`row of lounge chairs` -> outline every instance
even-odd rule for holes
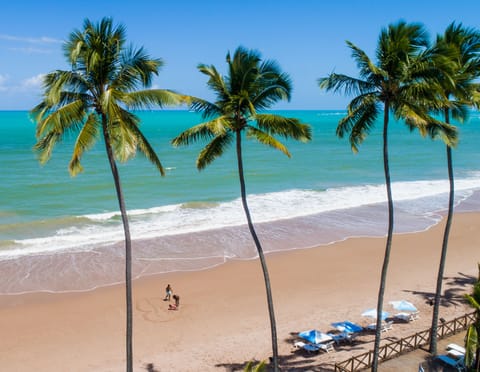
[[[299,337],[303,339],[303,341],[297,341],[293,344],[295,350],[301,349],[309,353],[315,353],[321,351],[330,352],[335,350],[334,345],[348,344],[352,344],[360,333],[364,331],[375,331],[376,327],[376,323],[372,323],[366,327],[363,327],[355,323],[347,321],[332,323],[332,326],[340,332],[334,333],[325,333],[315,330],[311,330],[299,333]],[[419,318],[419,311],[414,312],[404,312],[396,314],[395,316],[387,321],[382,321],[382,325],[381,332],[386,332],[392,329],[394,321],[407,322],[413,321]]]

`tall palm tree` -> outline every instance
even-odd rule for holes
[[[360,71],[360,77],[356,78],[341,74],[332,73],[327,77],[319,79],[320,88],[337,92],[343,92],[347,95],[356,95],[349,104],[347,115],[339,121],[336,133],[340,138],[348,133],[352,149],[355,153],[374,125],[377,118],[383,109],[383,159],[388,208],[388,230],[383,264],[381,274],[377,305],[377,314],[382,314],[394,223],[394,214],[388,156],[388,130],[391,112],[397,120],[403,118],[410,129],[417,128],[422,135],[442,134],[452,142],[456,134],[455,129],[428,116],[426,111],[420,103],[429,92],[423,78],[432,74],[432,67],[421,57],[428,45],[427,35],[421,24],[411,24],[401,21],[381,31],[376,49],[377,65],[370,59],[365,52],[347,40],[347,43],[352,52],[352,56]],[[377,316],[372,372],[377,370],[382,318]]]
[[[198,66],[199,71],[208,76],[207,86],[215,92],[216,102],[210,102],[196,98],[192,99],[192,109],[202,113],[206,121],[183,132],[171,141],[174,146],[184,145],[201,140],[210,141],[199,154],[196,163],[198,170],[203,169],[226,151],[229,145],[235,142],[242,205],[246,216],[248,227],[259,255],[265,282],[271,329],[274,371],[278,371],[278,357],[276,327],[270,281],[266,262],[261,244],[254,227],[247,202],[242,151],[242,133],[246,132],[246,139],[255,139],[261,143],[279,150],[290,157],[289,149],[274,137],[275,135],[302,141],[311,140],[311,131],[308,125],[300,123],[297,119],[285,117],[270,113],[258,112],[270,107],[276,102],[283,99],[290,100],[291,84],[288,74],[282,73],[276,62],[267,60],[262,61],[258,52],[239,47],[232,56],[228,53],[226,59],[228,66],[228,75],[222,76],[215,67],[202,64]]]
[[[475,92],[479,89],[479,84],[475,82],[480,75],[480,35],[478,31],[465,27],[460,24],[451,23],[442,35],[438,35],[432,51],[432,57],[439,71],[434,84],[438,90],[437,110],[443,113],[445,123],[450,124],[450,116],[462,123],[467,116],[469,107],[473,105]],[[443,276],[447,254],[449,234],[453,217],[454,203],[454,182],[452,152],[452,147],[447,142],[446,148],[448,176],[449,180],[449,194],[448,211],[444,231],[441,254],[437,278],[431,329],[430,351],[434,356],[437,352],[437,334],[439,313],[441,298]]]
[[[78,134],[73,150],[73,154],[68,169],[73,176],[82,171],[80,161],[82,156],[102,134],[114,182],[123,224],[125,240],[126,323],[126,351],[127,371],[132,372],[133,351],[132,342],[133,323],[132,304],[131,241],[127,213],[116,161],[126,161],[135,155],[137,149],[153,163],[163,176],[164,171],[161,163],[150,144],[139,129],[140,119],[127,109],[179,103],[181,96],[167,90],[138,88],[148,88],[163,63],[161,59],[151,59],[142,48],[135,49],[131,46],[126,46],[125,29],[123,25],[114,26],[111,18],[105,18],[96,24],[87,19],[82,30],[73,31],[64,45],[64,53],[68,62],[72,67],[70,71],[57,70],[44,76],[44,93],[42,101],[30,111],[37,123],[36,134],[38,140],[34,147],[42,164],[48,161],[55,145],[65,137],[71,134]]]

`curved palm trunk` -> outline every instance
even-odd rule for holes
[[[111,147],[110,140],[107,128],[107,123],[106,116],[102,114],[102,124],[104,140],[114,182],[122,220],[124,229],[125,241],[125,269],[126,291],[126,372],[133,372],[133,348],[132,344],[133,332],[132,292],[132,281],[131,268],[132,264],[131,251],[131,241],[128,218],[122,189],[119,174]]]
[[[449,193],[448,212],[444,231],[441,255],[437,278],[436,288],[431,328],[430,349],[430,354],[437,355],[437,336],[438,322],[441,299],[443,275],[445,266],[448,247],[449,234],[450,232],[453,216],[454,204],[454,182],[452,154],[451,147],[447,145],[446,147],[449,184],[450,188]],[[449,112],[447,108],[445,111],[445,122],[449,125]]]
[[[236,145],[238,169],[239,175],[241,194],[242,205],[247,219],[248,227],[256,246],[261,264],[265,283],[268,306],[270,320],[272,344],[273,362],[274,371],[278,372],[278,355],[277,336],[273,302],[272,294],[268,270],[263,250],[253,225],[247,202],[243,166],[241,142],[241,131],[236,131]]]
[[[376,372],[378,368],[378,361],[381,336],[381,329],[382,319],[380,314],[382,314],[385,289],[386,285],[386,280],[390,255],[393,231],[394,224],[393,213],[393,203],[389,168],[388,151],[388,133],[389,111],[389,103],[386,101],[384,109],[383,147],[384,172],[387,192],[388,210],[388,229],[386,245],[378,295],[377,306],[377,313],[376,330],[374,346],[374,351],[372,367],[372,371]]]

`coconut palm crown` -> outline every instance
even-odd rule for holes
[[[50,159],[54,146],[69,135],[77,135],[68,169],[73,176],[82,171],[81,160],[83,154],[102,136],[114,181],[124,229],[125,243],[126,319],[126,360],[128,372],[133,370],[132,324],[131,255],[131,241],[127,214],[116,161],[124,162],[134,156],[138,150],[152,162],[163,176],[164,172],[161,162],[139,128],[140,118],[127,110],[153,106],[161,106],[179,103],[183,97],[171,91],[156,89],[148,89],[163,63],[161,59],[151,59],[142,48],[137,49],[126,45],[125,28],[121,25],[115,27],[111,18],[104,18],[98,24],[85,19],[83,29],[72,32],[64,45],[64,54],[72,70],[57,70],[46,75],[43,82],[43,99],[31,112],[37,125],[36,130],[37,142],[34,147],[42,164]]]
[[[198,66],[199,71],[209,77],[207,85],[216,94],[216,102],[210,102],[197,98],[192,98],[192,109],[201,113],[206,121],[184,131],[172,141],[174,146],[185,145],[199,141],[206,141],[207,143],[198,156],[196,162],[197,167],[200,171],[225,152],[229,146],[235,143],[242,204],[247,220],[247,224],[257,249],[264,276],[270,320],[272,341],[273,363],[274,370],[278,372],[278,353],[276,327],[270,281],[262,246],[254,228],[247,202],[243,167],[242,138],[244,132],[247,139],[254,139],[263,144],[278,150],[291,157],[287,147],[274,136],[289,138],[305,142],[311,140],[311,130],[309,125],[300,123],[297,119],[285,117],[271,113],[261,112],[281,100],[289,100],[291,93],[291,81],[287,74],[282,73],[276,62],[267,60],[262,61],[259,52],[238,47],[232,56],[228,53],[226,59],[228,70],[227,76],[222,76],[215,67],[202,64]]]

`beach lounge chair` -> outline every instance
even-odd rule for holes
[[[401,312],[394,315],[394,319],[398,321],[406,322],[410,322],[419,319],[419,313],[418,311],[416,312],[409,313],[407,312]]]
[[[381,328],[381,332],[387,332],[387,331],[392,329],[392,326],[393,322],[391,321],[387,321],[389,322],[382,322]],[[376,329],[376,323],[370,323],[366,328],[371,331],[375,331]]]
[[[353,343],[354,339],[356,338],[357,334],[352,333],[348,332],[342,332],[337,334],[333,333],[328,333],[328,334],[334,341],[337,345],[347,343]]]
[[[294,343],[294,348],[297,349],[302,349],[308,352],[309,353],[314,353],[319,352],[320,348],[316,345],[305,343],[302,341],[298,341]]]
[[[415,312],[410,313],[410,317],[411,321],[418,320],[420,317],[420,313],[419,311],[415,311]]]
[[[334,344],[334,341],[330,341],[330,342],[314,345],[317,346],[322,350],[328,353],[332,351],[335,351],[333,344]]]
[[[451,349],[447,350],[447,356],[454,358],[452,359],[457,359],[462,358],[466,355],[465,354],[457,350],[453,349]]]
[[[446,348],[447,351],[455,351],[460,354],[465,355],[466,350],[465,349],[465,348],[461,346],[454,343],[451,343],[447,345]]]
[[[393,321],[382,322],[382,327],[381,331],[384,332],[385,332],[392,329],[393,328],[392,323],[393,325]]]
[[[458,370],[459,371],[464,371],[465,369],[464,358],[462,357],[458,359],[455,359],[450,357],[446,355],[440,355],[436,357],[436,359],[449,366]]]

